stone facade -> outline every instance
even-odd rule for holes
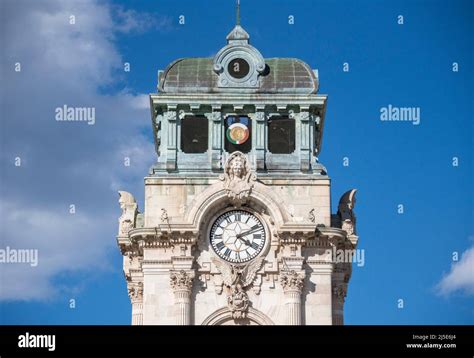
[[[132,306],[132,325],[264,324],[317,325],[343,324],[343,309],[352,267],[350,262],[337,262],[331,253],[335,249],[355,249],[357,242],[354,211],[355,189],[341,196],[337,214],[331,215],[330,180],[324,167],[318,161],[323,130],[327,96],[318,94],[318,74],[298,59],[265,59],[249,42],[249,36],[238,24],[227,37],[228,44],[212,59],[186,59],[173,62],[164,72],[159,72],[159,93],[150,95],[153,127],[158,158],[145,179],[145,200],[143,213],[139,213],[137,204],[131,193],[119,192],[122,212],[119,222],[118,244],[124,257],[124,270]],[[230,239],[248,249],[254,241],[262,244],[261,251],[252,259],[233,262],[218,256],[211,243],[213,235],[212,226],[221,216],[232,212],[252,216],[261,226],[261,234],[245,236],[237,230]],[[204,153],[185,153],[182,149],[182,120],[188,116],[203,116],[208,124],[207,149]],[[225,123],[227,116],[244,116],[249,119],[251,131],[251,149],[246,153],[225,150]],[[294,150],[290,153],[272,153],[269,149],[269,121],[276,116],[283,116],[295,122]],[[248,73],[242,78],[232,77],[227,68],[236,59],[242,59]],[[234,227],[246,225],[234,218]]]

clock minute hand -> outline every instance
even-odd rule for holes
[[[256,231],[258,231],[262,228],[259,227],[259,228],[252,229],[250,230],[236,235],[237,238],[243,238],[241,237],[246,236]]]

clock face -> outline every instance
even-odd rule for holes
[[[218,217],[212,226],[210,234],[210,242],[216,254],[221,258],[232,263],[242,263],[250,261],[260,254],[264,246],[266,240],[264,227],[261,221],[254,215],[249,212],[240,210],[233,210],[225,213]]]

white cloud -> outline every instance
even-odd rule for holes
[[[147,94],[131,94],[123,81],[126,77],[122,70],[123,60],[115,42],[119,34],[139,32],[168,26],[167,19],[124,9],[100,0],[66,1],[55,0],[33,1],[18,0],[2,2],[0,25],[4,47],[1,53],[2,77],[2,118],[0,124],[0,247],[39,249],[39,263],[37,267],[19,264],[1,264],[0,300],[48,300],[81,284],[72,280],[68,285],[59,287],[56,279],[64,274],[98,273],[110,270],[110,253],[117,249],[115,239],[120,212],[116,190],[121,189],[137,194],[139,202],[143,192],[143,178],[155,160],[154,145],[143,133],[152,132]],[[92,106],[96,108],[96,123],[92,126],[83,123],[59,122],[54,120],[54,109],[65,104],[72,106]],[[105,85],[120,89],[115,94],[103,93]],[[68,214],[69,204],[77,205],[76,215]],[[126,168],[123,164],[123,156],[130,156],[131,166]],[[22,158],[22,167],[13,166],[15,156]],[[14,72],[15,62],[21,62],[21,72]],[[69,15],[75,15],[76,25],[69,24]]]
[[[33,266],[27,263],[1,263],[1,281],[0,300],[11,300],[49,299],[59,293],[61,289],[52,283],[57,275],[81,271],[88,272],[110,270],[111,268],[105,254],[115,246],[104,222],[116,222],[113,217],[105,215],[101,216],[92,215],[82,212],[78,207],[76,214],[70,214],[68,208],[59,208],[55,211],[41,208],[29,208],[13,203],[3,202],[0,208],[0,214],[2,218],[2,225],[6,225],[2,230],[2,248],[36,250],[38,254],[38,266]]]
[[[462,255],[461,259],[457,262],[453,263],[450,272],[446,274],[436,286],[438,293],[442,295],[448,295],[457,291],[461,291],[469,295],[474,295],[474,246],[465,251]]]
[[[115,7],[114,10],[115,17],[117,18],[117,22],[116,31],[121,32],[127,33],[132,32],[144,32],[148,30],[152,29],[169,30],[172,26],[172,20],[168,17],[158,16],[150,14],[144,13],[140,13],[132,9],[128,9],[126,10],[120,7]]]

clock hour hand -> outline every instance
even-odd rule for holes
[[[235,237],[240,240],[246,244],[247,246],[251,246],[251,245],[250,241],[241,237],[237,236]]]

